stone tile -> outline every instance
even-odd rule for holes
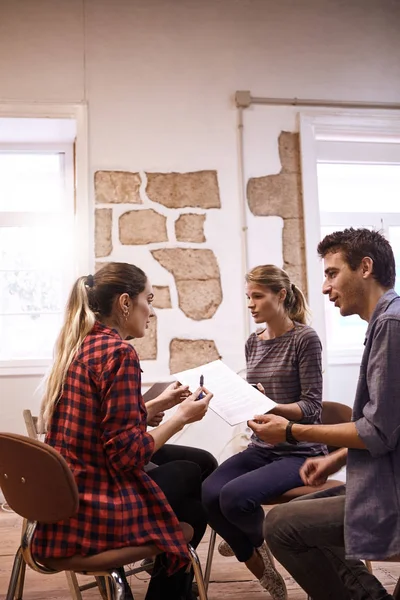
[[[154,296],[153,303],[152,302],[154,308],[163,309],[172,307],[171,299],[170,290],[169,286],[159,286],[153,285]]]
[[[134,203],[138,204],[142,203],[139,192],[141,181],[139,173],[120,171],[97,171],[94,176],[95,192],[95,201],[98,203]]]
[[[220,279],[209,279],[205,281],[197,280],[178,280],[176,283],[179,301],[179,306],[186,316],[195,320],[210,319],[215,313],[222,301],[222,292]]]
[[[217,349],[215,342],[212,340],[198,339],[196,340],[173,338],[170,343],[170,373],[175,373],[184,370],[196,367],[221,358]]]
[[[146,173],[147,177],[147,182],[146,193],[150,200],[160,203],[169,208],[197,207],[206,208],[221,208],[217,172],[213,170],[201,171],[184,173]]]
[[[168,241],[166,222],[166,217],[158,213],[152,209],[136,210],[129,211],[121,215],[119,219],[119,237],[121,244],[128,245],[138,245]]]
[[[176,281],[181,280],[206,280],[210,278],[218,279],[220,275],[217,260],[213,251],[208,249],[174,248],[167,248],[150,251],[154,258],[165,268],[172,273]]]
[[[247,186],[247,195],[249,207],[252,213],[257,216],[280,216],[283,218],[298,218],[302,213],[302,204],[301,181],[300,176],[295,173],[283,173],[275,175],[271,175],[249,179]]]
[[[207,215],[192,214],[190,213],[181,215],[175,222],[175,232],[177,241],[200,243],[207,241],[204,234],[204,223]]]
[[[113,249],[112,242],[112,209],[104,208],[95,210],[95,257],[104,257],[110,255]]]
[[[157,360],[157,317],[153,316],[150,320],[149,328],[146,331],[146,335],[142,338],[136,338],[131,342],[133,346],[137,352],[140,360]]]
[[[282,168],[281,173],[300,173],[300,142],[298,133],[292,132],[282,131],[279,136],[278,141],[279,152]]]

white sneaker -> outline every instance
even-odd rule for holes
[[[223,540],[219,543],[218,547],[218,551],[221,556],[227,557],[231,557],[235,556],[235,555],[232,549],[229,545],[225,540]]]
[[[265,541],[260,547],[256,549],[256,550],[263,560],[264,566],[264,571],[262,576],[259,580],[262,587],[268,591],[272,599],[273,600],[288,600],[287,589],[283,578],[276,569],[274,559]]]

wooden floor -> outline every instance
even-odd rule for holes
[[[235,600],[268,600],[269,595],[261,589],[257,581],[252,577],[244,566],[237,562],[235,558],[225,558],[220,556],[216,550],[214,557],[209,593],[209,600],[219,600],[229,598]],[[13,513],[6,513],[0,510],[0,599],[5,598],[14,555],[18,544],[21,527],[21,519]],[[43,576],[28,569],[25,583],[24,600],[70,600],[66,579],[64,573],[48,576]],[[388,591],[392,592],[400,573],[400,564],[382,563],[373,563],[374,572]],[[306,595],[297,585],[284,569],[280,567],[280,571],[284,577],[288,590],[289,600],[306,600]],[[146,578],[144,572],[135,577],[132,575],[130,583],[135,596],[135,600],[143,600],[146,588]],[[204,567],[208,546],[209,533],[207,533],[198,550],[200,558]],[[89,600],[100,599],[100,595],[96,588],[83,592],[83,600]],[[80,577],[81,582],[88,582],[90,578]]]

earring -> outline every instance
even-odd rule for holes
[[[124,309],[123,315],[126,322],[127,321],[129,316],[129,310],[127,307],[125,311]]]

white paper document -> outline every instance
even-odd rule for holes
[[[204,376],[204,386],[214,394],[209,406],[217,414],[232,426],[245,422],[258,414],[263,414],[273,409],[277,404],[249,384],[221,361],[217,360],[202,366],[173,374],[182,385],[188,385],[192,393],[199,387],[200,375]]]

